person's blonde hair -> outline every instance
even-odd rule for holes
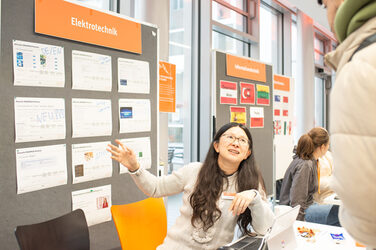
[[[318,127],[311,129],[308,133],[301,136],[298,142],[297,150],[296,152],[299,157],[305,160],[312,159],[313,157],[313,153],[315,149],[324,145],[328,144],[329,140],[329,135],[326,129],[325,129],[321,127]]]

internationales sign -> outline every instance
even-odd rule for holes
[[[68,1],[60,0],[35,0],[35,32],[47,35],[93,44],[140,54],[142,54],[141,24],[116,15],[99,11],[76,4]]]
[[[250,59],[235,56],[228,54],[226,54],[226,71],[227,75],[239,78],[253,80],[262,82],[266,83],[266,65],[262,63],[250,60]]]

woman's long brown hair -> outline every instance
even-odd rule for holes
[[[194,222],[201,222],[204,230],[208,230],[221,216],[221,212],[217,205],[217,202],[223,190],[224,183],[229,184],[225,174],[218,165],[218,154],[215,150],[213,144],[218,143],[221,136],[229,129],[237,126],[244,130],[249,140],[249,148],[251,151],[251,155],[240,163],[237,173],[237,192],[253,189],[258,189],[260,183],[265,191],[264,182],[261,173],[255,163],[253,147],[253,142],[251,134],[247,127],[241,124],[235,123],[228,123],[220,128],[214,137],[202,167],[198,175],[194,191],[190,197],[190,203],[193,209],[193,214],[191,219],[191,223],[194,227],[198,225]],[[249,208],[237,218],[237,223],[243,234],[250,234],[249,226],[252,221],[252,217]]]
[[[298,142],[296,153],[301,159],[308,160],[313,159],[313,154],[316,149],[316,148],[320,147],[329,143],[329,135],[327,131],[323,128],[321,127],[318,127],[311,129],[308,133],[301,136]]]

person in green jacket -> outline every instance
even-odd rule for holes
[[[336,71],[336,79],[331,93],[330,118],[331,146],[335,168],[331,185],[332,189],[336,192],[342,203],[339,210],[339,217],[341,225],[351,234],[354,239],[370,248],[376,248],[376,139],[376,23],[376,0],[319,0],[318,2],[326,6],[329,23],[339,43],[336,49],[325,56],[325,63]]]

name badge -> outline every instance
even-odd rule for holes
[[[235,197],[236,193],[224,192],[223,191],[221,198],[225,200],[233,200]]]

